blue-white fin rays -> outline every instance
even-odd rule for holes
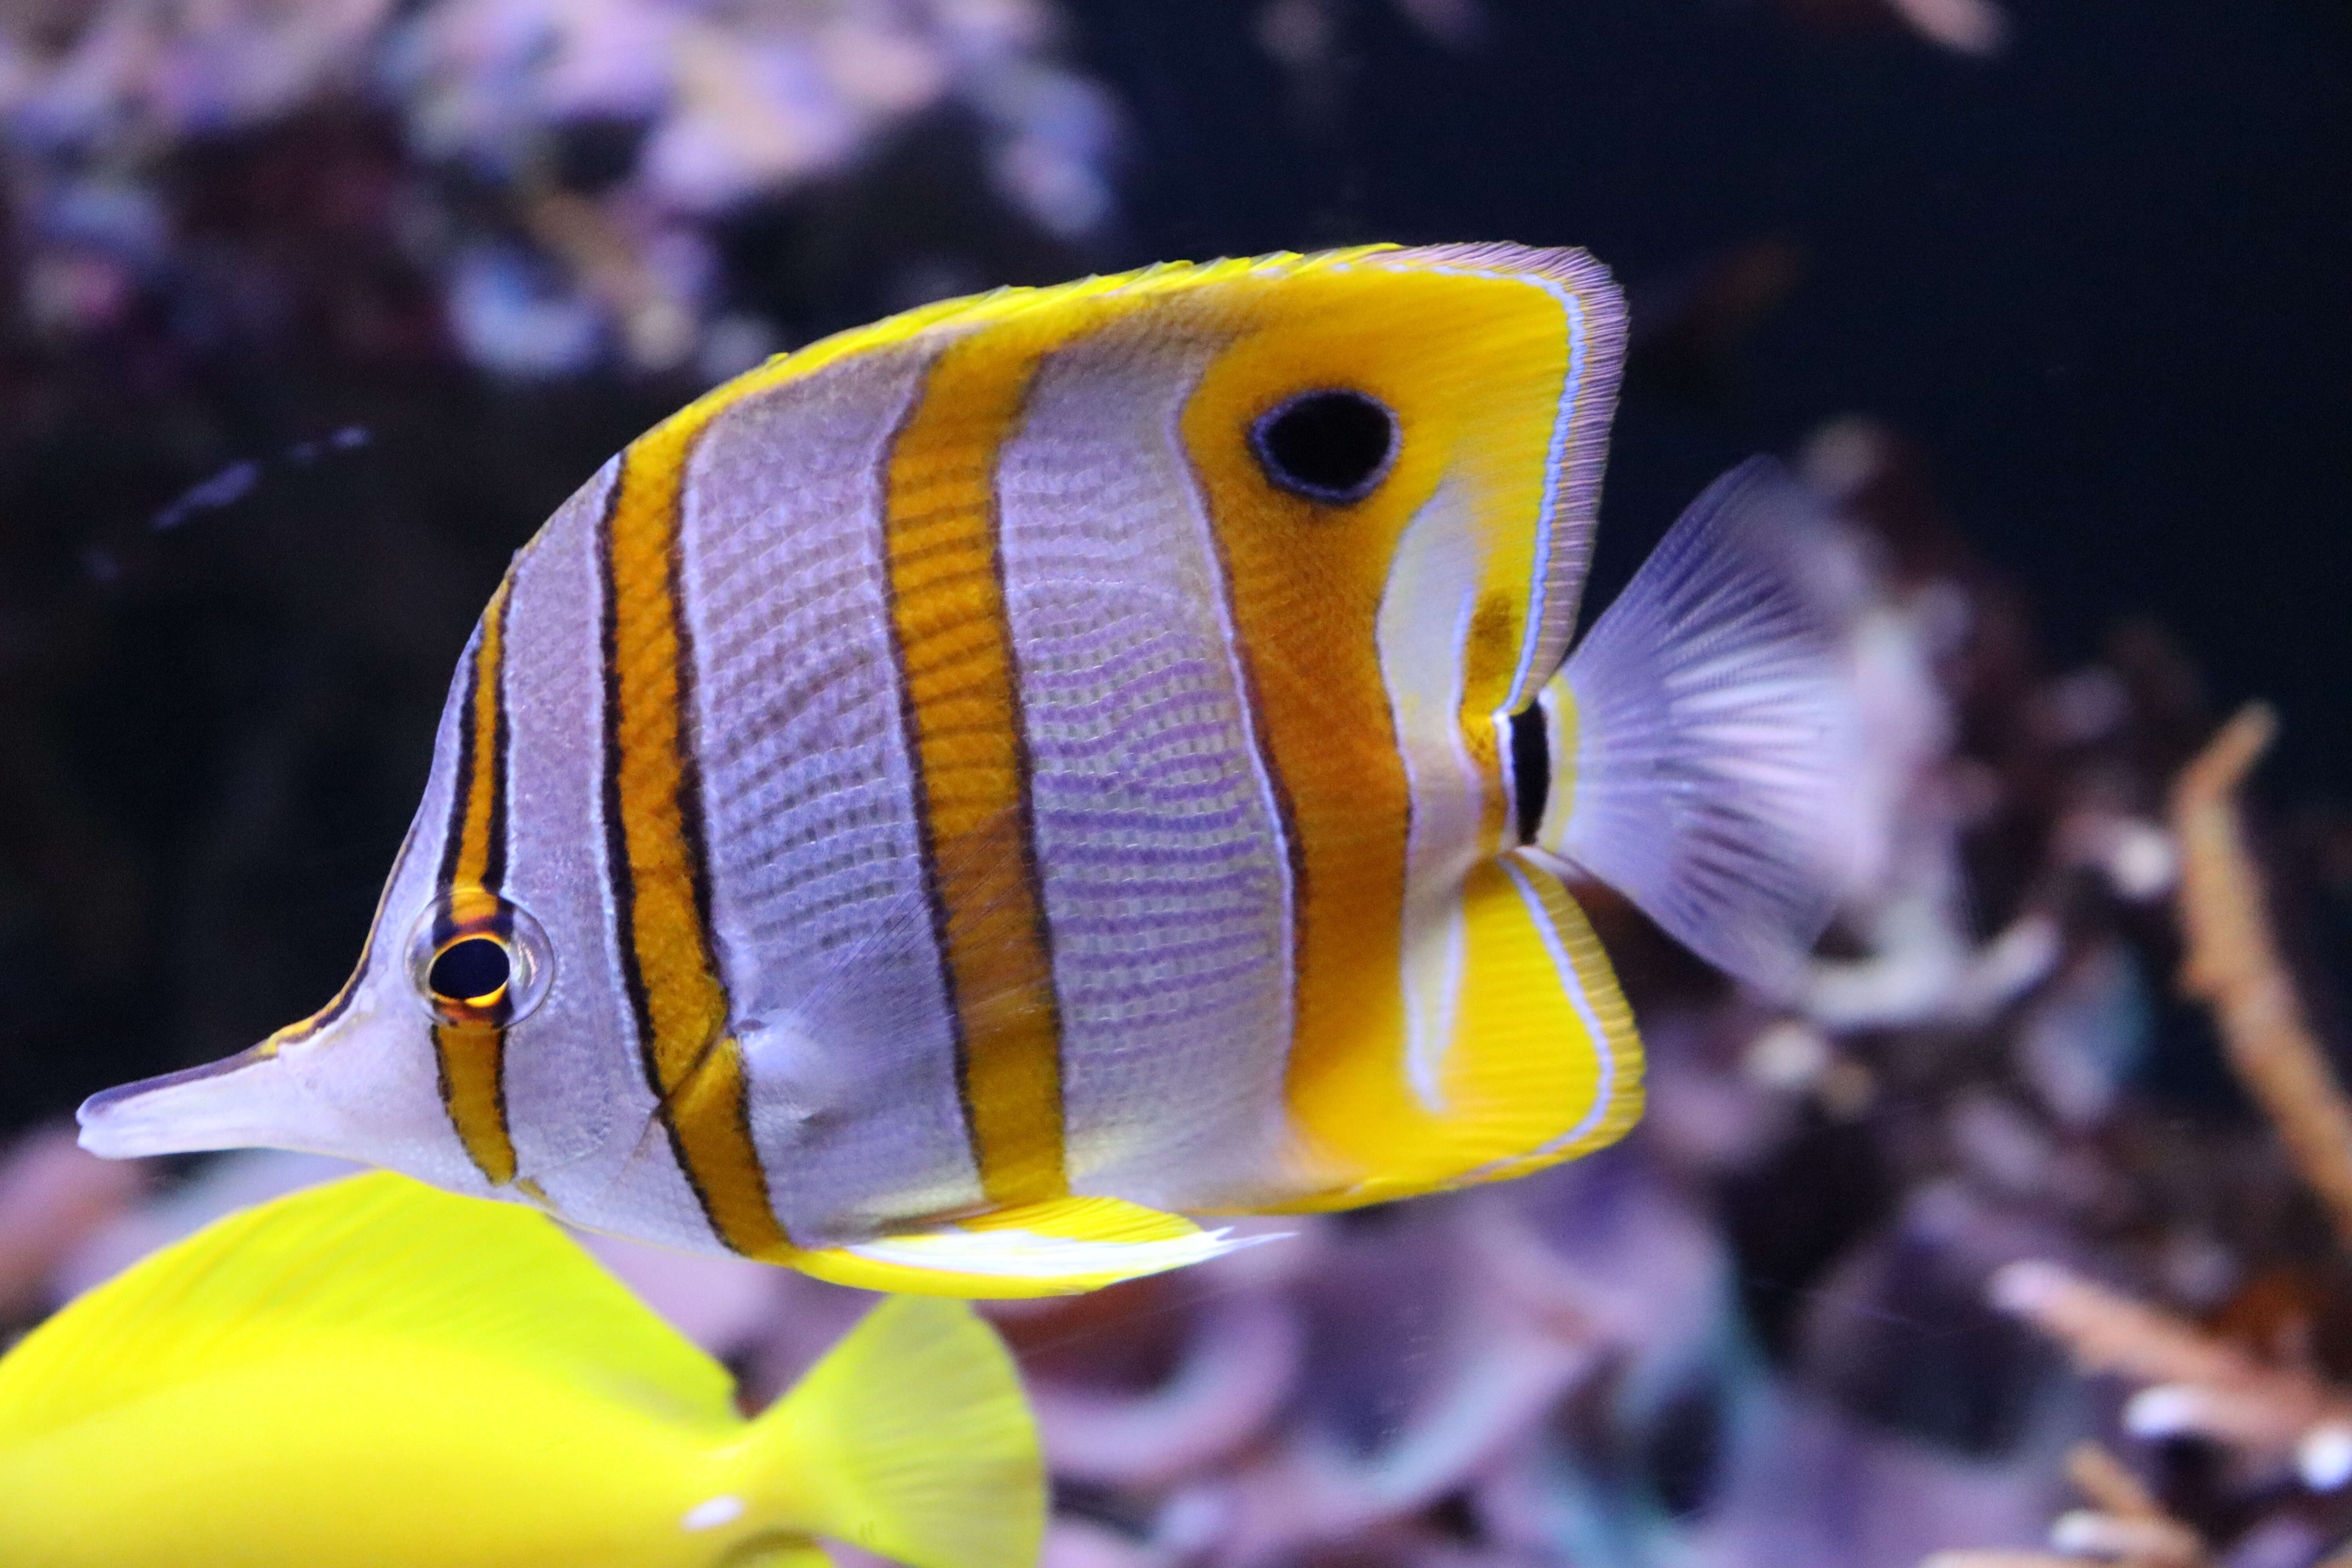
[[[1547,689],[1557,777],[1535,844],[1621,890],[1682,943],[1728,972],[1766,988],[1784,987],[1853,876],[1849,831],[1860,761],[1861,720],[1850,668],[1849,628],[1859,602],[1859,574],[1817,500],[1769,459],[1758,458],[1719,479],[1692,505]]]
[[[827,963],[808,974],[795,994],[798,1001],[812,1012],[823,1012],[828,1005],[856,994],[864,987],[868,966],[914,953],[936,963],[933,919],[929,904],[919,897],[903,895],[869,906],[869,924],[829,953]]]

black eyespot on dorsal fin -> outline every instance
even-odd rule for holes
[[[1249,432],[1252,450],[1267,479],[1277,487],[1315,501],[1345,505],[1366,498],[1387,477],[1399,445],[1396,417],[1387,406],[1367,394],[1348,388],[1326,388],[1297,394],[1259,417]]]

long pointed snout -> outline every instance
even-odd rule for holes
[[[288,1147],[299,1143],[299,1131],[316,1120],[315,1110],[287,1064],[260,1046],[215,1063],[134,1082],[93,1095],[77,1110],[81,1147],[104,1158],[125,1158],[258,1146]]]

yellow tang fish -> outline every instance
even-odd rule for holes
[[[298,1194],[217,1223],[70,1304],[0,1361],[0,1561],[12,1568],[825,1568],[814,1535],[849,1540],[917,1568],[1031,1568],[1045,1510],[1042,1461],[1016,1373],[1001,1342],[961,1303],[901,1297],[877,1307],[784,1398],[751,1423],[737,1415],[728,1373],[664,1323],[546,1219],[374,1173]]]
[[[1527,1172],[1610,1142],[1637,1116],[1640,1047],[1610,966],[1562,879],[1572,868],[1615,886],[1696,951],[1748,977],[1785,979],[1834,901],[1853,745],[1835,609],[1790,541],[1814,520],[1797,487],[1759,462],[1710,489],[1567,665],[1625,335],[1620,292],[1584,253],[1486,244],[1181,265],[937,304],[811,345],[724,384],[633,443],[554,514],[494,595],[455,679],[427,789],[354,976],[324,1010],[230,1060],[95,1096],[80,1112],[86,1147],[119,1156],[261,1143],[352,1156],[461,1191],[524,1199],[584,1226],[774,1261],[856,1286],[986,1296],[1078,1290],[1238,1246],[1183,1216],[1340,1207]]]

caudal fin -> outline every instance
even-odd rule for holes
[[[1851,559],[1831,532],[1820,504],[1770,458],[1754,458],[1717,480],[1686,511],[1542,694],[1556,775],[1534,843],[1622,891],[1669,933],[1718,967],[1768,988],[1786,984],[1850,882],[1862,731],[1846,638],[1861,592]]]
[[[753,1426],[751,1462],[755,1470],[772,1475],[778,1493],[805,1498],[814,1531],[859,1545],[914,1568],[1032,1568],[1038,1555],[1045,1513],[1045,1479],[1035,1430],[1013,1361],[996,1333],[960,1301],[900,1296],[885,1300]]]

